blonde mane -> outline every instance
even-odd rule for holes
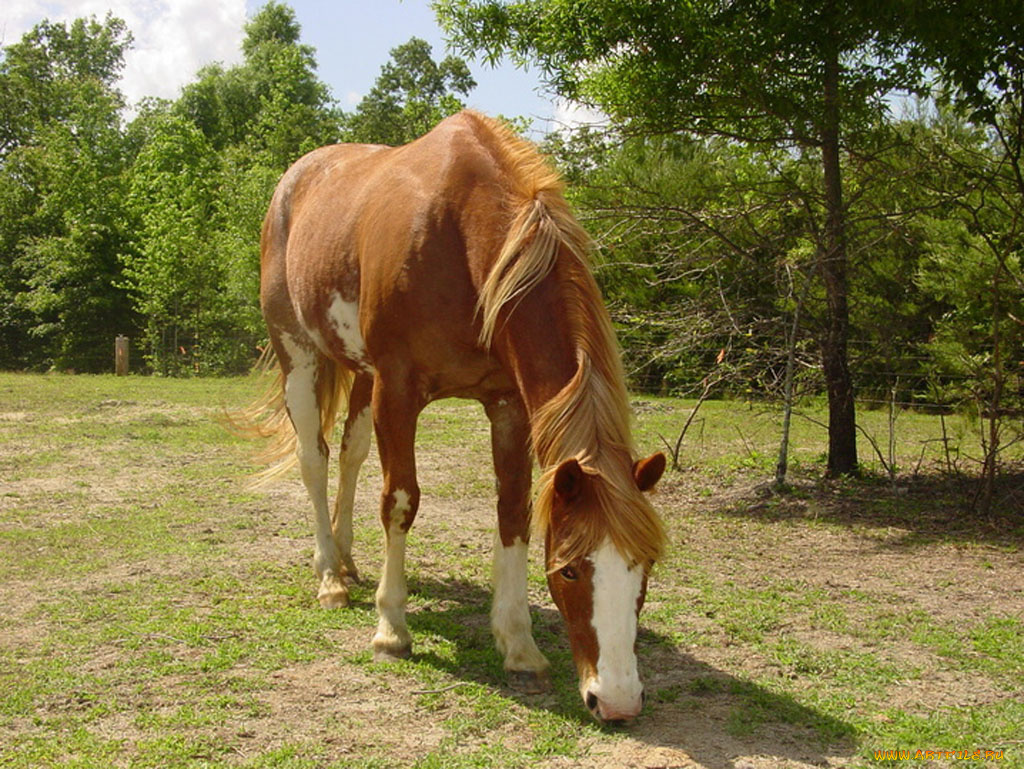
[[[554,501],[553,475],[561,462],[574,457],[588,477],[597,504],[579,516],[555,555],[554,569],[592,552],[608,537],[627,560],[650,565],[662,555],[665,537],[661,520],[633,480],[632,464],[631,414],[618,342],[590,268],[591,239],[573,215],[562,194],[565,184],[533,146],[496,121],[477,116],[495,136],[514,214],[505,243],[480,292],[478,307],[482,318],[481,344],[490,346],[503,308],[513,311],[519,301],[558,267],[563,310],[577,354],[577,372],[564,388],[530,417],[533,447],[543,471],[533,512],[534,533],[543,537],[550,527]]]

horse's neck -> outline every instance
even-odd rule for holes
[[[510,319],[506,333],[500,338],[529,415],[537,458],[545,468],[570,457],[591,456],[600,451],[613,451],[629,445],[628,432],[624,434],[618,421],[600,417],[610,413],[608,391],[600,375],[596,375],[587,353],[579,348],[572,333],[557,321],[559,314],[532,311],[540,308],[519,307]],[[628,462],[628,450],[623,454]]]
[[[564,299],[555,281],[548,278],[518,302],[511,313],[499,321],[492,348],[512,373],[522,398],[531,417],[566,386],[576,373],[578,365],[576,344],[564,306]]]

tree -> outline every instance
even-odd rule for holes
[[[384,65],[372,89],[361,101],[354,112],[345,118],[345,139],[349,141],[387,144],[395,146],[407,143],[427,132],[443,118],[465,107],[457,95],[466,96],[476,85],[464,61],[450,56],[438,63],[431,58],[432,48],[426,41],[415,37],[391,51],[392,61]]]
[[[928,185],[932,194],[947,201],[942,214],[923,217],[920,226],[927,234],[927,249],[915,276],[920,292],[944,304],[944,311],[935,318],[934,335],[926,347],[933,360],[930,382],[936,395],[970,414],[979,424],[981,480],[973,503],[984,514],[993,512],[1002,452],[1023,437],[1019,418],[1024,409],[1024,320],[1019,309],[1024,306],[1024,190],[1021,184],[1019,136],[1024,134],[1024,125],[1017,124],[1012,95],[989,120],[989,126],[971,126],[954,110],[942,110],[932,142],[922,144],[920,151],[935,171]]]
[[[93,371],[109,367],[111,340],[115,332],[130,332],[134,322],[126,294],[118,288],[119,266],[117,255],[124,243],[123,209],[125,157],[121,140],[120,114],[124,99],[114,86],[131,38],[122,21],[109,16],[103,21],[79,19],[68,25],[43,21],[23,37],[22,41],[4,49],[0,72],[0,136],[0,324],[0,362],[4,365],[51,365]]]
[[[779,367],[778,323],[784,310],[777,299],[786,280],[784,265],[787,252],[797,252],[801,233],[793,227],[789,213],[794,205],[762,154],[719,139],[693,139],[675,135],[631,138],[597,149],[589,129],[576,139],[560,134],[548,146],[559,160],[567,157],[571,200],[600,246],[597,276],[618,327],[632,381],[643,389],[675,393],[700,392],[711,371],[723,392],[764,395],[774,391]]]
[[[44,20],[23,36],[20,42],[4,48],[0,76],[0,155],[5,158],[14,148],[30,143],[40,127],[49,123],[74,121],[81,105],[83,89],[92,89],[94,94],[121,106],[123,99],[114,87],[123,66],[125,52],[131,44],[131,36],[123,21],[108,15],[102,23],[93,18],[76,20],[69,26]]]
[[[291,7],[271,0],[246,25],[246,36],[242,44],[244,59],[242,64],[226,69],[221,64],[211,64],[199,71],[197,81],[186,86],[173,110],[192,121],[203,133],[216,151],[221,152],[230,147],[244,146],[247,152],[270,156],[259,158],[260,162],[269,162],[282,170],[306,151],[337,140],[339,136],[339,114],[326,85],[316,76],[315,49],[300,42],[301,28]]]
[[[905,24],[914,40],[910,55],[940,73],[941,99],[986,132],[983,141],[962,130],[937,154],[941,163],[968,178],[965,192],[957,197],[959,222],[934,228],[935,240],[931,263],[939,269],[921,272],[921,286],[947,298],[955,306],[940,322],[935,348],[939,360],[956,366],[965,377],[979,417],[988,424],[982,435],[983,463],[979,507],[988,514],[993,504],[999,455],[1005,444],[1007,418],[1020,413],[1024,321],[1019,314],[1024,298],[1024,95],[1024,20],[1018,4],[1007,0],[977,0],[966,14],[941,2],[925,2],[902,9]]]
[[[211,249],[216,193],[216,157],[202,133],[193,124],[175,116],[167,116],[136,160],[128,204],[135,219],[138,247],[124,254],[126,286],[131,289],[137,311],[146,319],[146,339],[149,364],[160,374],[178,374],[202,370],[205,361],[204,348],[216,317],[223,280],[216,253]]]
[[[632,0],[525,0],[508,4],[494,0],[438,0],[434,5],[443,24],[464,52],[481,50],[490,61],[509,54],[516,62],[538,61],[550,86],[566,97],[601,109],[627,132],[649,134],[678,132],[729,138],[746,144],[781,149],[817,159],[819,174],[809,213],[813,214],[817,271],[825,289],[826,313],[818,335],[829,400],[829,474],[838,475],[857,471],[854,389],[847,358],[849,327],[846,211],[843,194],[842,156],[862,144],[885,110],[884,97],[895,89],[912,90],[920,87],[920,71],[903,55],[906,45],[892,14],[872,2],[808,4],[796,1],[740,0],[736,2],[651,3]]]
[[[137,311],[145,318],[148,361],[161,373],[186,374],[245,370],[265,332],[258,305],[260,226],[277,179],[300,154],[339,138],[339,114],[324,83],[317,77],[314,50],[301,42],[301,31],[291,7],[270,1],[246,24],[242,64],[227,68],[215,63],[204,68],[176,102],[147,101],[127,132],[127,142],[139,152],[132,173],[131,210],[136,238],[122,256]]]
[[[1024,304],[1024,262],[1018,249],[1007,255],[991,248],[993,230],[1017,229],[998,207],[981,207],[981,194],[968,201],[960,217],[928,221],[931,248],[916,277],[922,290],[946,302],[949,309],[937,320],[934,336],[928,347],[935,361],[932,384],[939,395],[966,410],[980,422],[981,480],[975,500],[980,511],[986,514],[992,512],[1000,454],[1009,445],[1024,438],[1018,419],[1024,405],[1024,375],[1020,363],[1024,349],[1024,324],[1015,314]]]

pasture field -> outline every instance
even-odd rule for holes
[[[261,491],[247,490],[250,445],[219,427],[218,412],[247,404],[264,385],[257,377],[206,381],[0,373],[0,767],[360,767],[707,767],[711,769],[773,769],[783,767],[967,766],[1024,767],[1024,512],[1012,495],[997,519],[978,521],[961,510],[962,489],[939,472],[945,460],[938,417],[907,413],[897,420],[903,473],[894,485],[872,469],[873,449],[862,443],[868,479],[820,483],[825,432],[806,419],[794,422],[793,488],[783,496],[768,492],[778,432],[778,415],[738,402],[706,402],[683,445],[680,470],[667,472],[655,499],[671,534],[670,552],[653,572],[637,649],[649,699],[641,719],[626,728],[603,728],[591,720],[580,701],[561,620],[550,601],[534,543],[530,589],[537,642],[552,661],[553,692],[522,696],[507,689],[489,631],[489,579],[494,497],[486,420],[476,404],[454,401],[433,404],[422,416],[417,446],[423,501],[409,544],[411,661],[383,664],[372,662],[373,594],[381,563],[382,538],[376,515],[380,476],[374,453],[365,465],[357,498],[355,560],[365,578],[348,610],[324,611],[315,604],[310,509],[296,471]],[[693,402],[639,397],[636,403],[639,446],[649,454],[680,429]],[[885,446],[887,414],[866,411],[860,421]],[[968,430],[955,419],[947,419],[947,437]]]

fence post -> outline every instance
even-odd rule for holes
[[[129,341],[127,336],[121,335],[117,335],[115,342],[115,372],[117,376],[123,376],[127,375],[129,367]]]

